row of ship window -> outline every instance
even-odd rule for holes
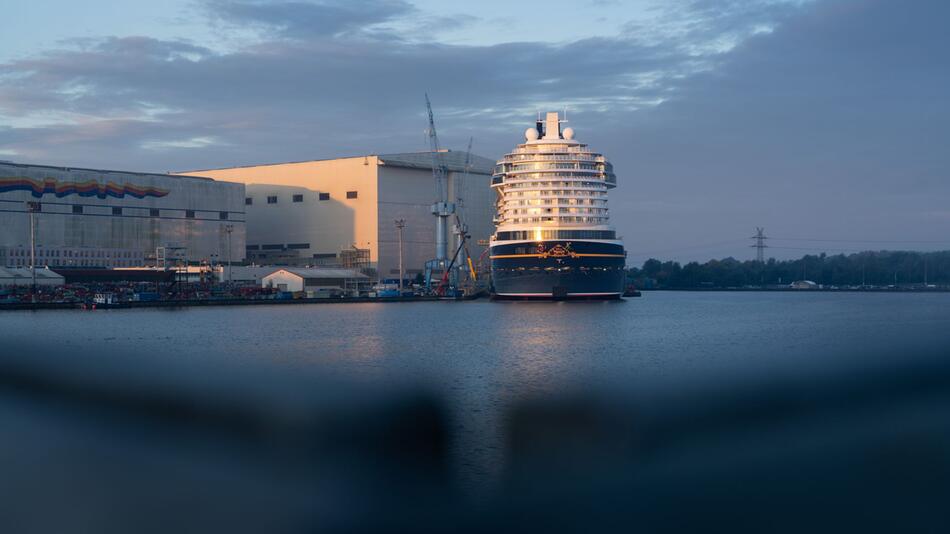
[[[71,213],[75,215],[81,215],[86,213],[86,207],[100,207],[98,206],[87,206],[76,204],[71,205]],[[134,211],[127,213],[124,212],[123,207],[113,206],[110,213],[114,216],[121,216],[125,214],[133,215],[137,215],[139,211]],[[158,208],[148,208],[148,217],[161,217],[163,210]],[[35,212],[42,212],[42,202],[31,203],[31,210]],[[196,218],[196,210],[183,210],[185,218]],[[219,220],[229,220],[229,212],[225,211],[219,211],[218,216]],[[180,212],[181,210],[172,210],[166,209],[165,212]],[[142,208],[133,208],[133,210],[139,210]]]
[[[531,161],[603,161],[603,156],[598,154],[589,153],[587,154],[552,154],[548,155],[534,154],[518,154],[505,156],[504,162]]]
[[[605,206],[608,200],[604,199],[584,198],[550,198],[542,199],[541,198],[528,200],[504,200],[506,206],[529,206],[552,205],[596,205]]]
[[[304,194],[293,194],[291,198],[293,203],[300,203],[304,201]],[[266,204],[278,204],[278,195],[271,195],[266,197]],[[318,200],[323,201],[327,201],[331,199],[331,196],[329,192],[318,193]],[[358,199],[358,191],[346,191],[346,199]],[[245,205],[253,205],[253,197],[245,197]]]
[[[565,216],[556,215],[554,216],[518,218],[507,219],[503,222],[513,224],[522,224],[544,222],[554,222],[556,221],[562,223],[568,222],[587,223],[598,224],[606,222],[607,218],[599,217]]]
[[[569,181],[555,181],[533,182],[514,182],[507,184],[507,189],[522,189],[531,188],[554,187],[587,187],[601,189],[603,188],[603,183],[584,180],[573,180]]]
[[[601,176],[588,174],[579,174],[559,172],[531,172],[529,173],[510,175],[504,183],[511,187],[530,187],[532,184],[536,186],[553,185],[557,185],[557,182],[552,182],[551,178],[571,178],[572,180],[559,182],[563,185],[575,185],[579,184],[581,180],[585,181],[583,185],[591,187],[597,186],[601,186],[605,180]],[[545,182],[521,182],[518,180],[525,180],[527,179],[545,179]],[[597,178],[600,181],[594,182],[590,181]],[[497,184],[502,182],[498,181],[492,181]]]
[[[604,230],[540,230],[540,239],[592,239],[611,240],[616,239],[616,232]],[[539,235],[537,231],[503,231],[497,233],[496,239],[501,241],[516,240],[538,239]]]
[[[514,197],[528,197],[553,196],[557,197],[570,196],[578,196],[606,198],[606,192],[602,191],[592,190],[533,190],[533,191],[505,192],[505,198]]]
[[[567,162],[563,163],[526,162],[524,163],[512,163],[508,165],[508,171],[533,170],[562,169],[567,169],[600,170],[604,170],[603,165],[594,163],[582,163],[578,162],[572,163]]]
[[[540,215],[542,212],[545,213],[578,214],[605,214],[608,210],[605,208],[571,208],[563,207],[561,208],[524,208],[506,209],[505,212],[508,215],[528,214],[533,215]]]
[[[520,145],[513,154],[536,153],[556,153],[560,152],[579,153],[584,153],[591,154],[590,149],[585,145],[550,144],[533,145]]]

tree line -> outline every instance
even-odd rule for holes
[[[763,263],[750,260],[740,261],[731,257],[719,260],[710,260],[704,263],[692,262],[682,265],[678,262],[649,259],[642,266],[628,269],[628,280],[638,288],[718,288],[787,285],[795,281],[806,280],[828,286],[895,285],[902,286],[927,284],[950,285],[950,251],[928,252],[898,251],[867,251],[846,255],[806,255],[799,259],[787,260],[770,259]]]

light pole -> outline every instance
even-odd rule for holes
[[[227,249],[227,282],[230,286],[231,280],[231,236],[234,228],[233,224],[225,224],[225,230],[228,234]]]
[[[405,219],[396,219],[394,222],[398,232],[399,254],[398,252],[399,264],[399,279],[398,286],[400,297],[402,295],[404,275],[403,262],[403,231],[405,227]]]
[[[31,299],[34,303],[36,299],[36,272],[35,268],[36,258],[35,220],[35,213],[41,210],[41,206],[40,202],[32,201],[27,201],[27,207],[30,218],[31,259],[30,259],[32,283],[31,288]]]

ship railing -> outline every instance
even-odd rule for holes
[[[520,224],[528,224],[544,226],[551,226],[562,227],[568,224],[589,225],[604,225],[608,223],[609,217],[560,216],[556,215],[547,215],[543,217],[515,217],[506,219],[504,223],[513,225]]]
[[[541,175],[538,177],[555,176],[564,176],[599,174],[603,174],[604,170],[598,169],[568,168],[534,169],[527,168],[529,169],[516,169],[508,170],[505,174],[512,175],[520,175],[534,173]]]
[[[585,199],[590,198],[607,200],[606,193],[602,191],[582,190],[571,192],[564,192],[561,190],[549,190],[545,191],[538,191],[537,194],[517,196],[519,195],[511,195],[505,196],[505,201],[527,199],[533,200],[554,199],[572,199]]]
[[[562,144],[544,144],[530,145],[526,144],[524,145],[519,145],[517,149],[513,153],[528,153],[532,152],[539,153],[571,153],[590,154],[594,152],[585,144],[581,144],[573,146],[566,146]]]
[[[574,181],[605,181],[606,177],[604,171],[586,172],[556,172],[518,171],[506,173],[508,176],[507,182],[538,181],[561,181],[565,179],[571,179]]]
[[[582,207],[586,206],[595,207],[607,206],[607,198],[573,198],[555,197],[553,198],[510,199],[504,201],[505,207],[527,207],[550,206],[573,206]]]
[[[554,154],[550,155],[534,154],[507,154],[502,161],[507,162],[533,161],[582,161],[605,162],[605,157],[601,155],[592,153],[590,154]]]

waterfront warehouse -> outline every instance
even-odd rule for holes
[[[161,256],[195,262],[203,261],[226,262],[230,253],[232,261],[238,262],[244,259],[245,241],[244,184],[218,181],[208,178],[0,162],[0,266],[21,267],[30,265],[31,249],[31,210],[35,240],[37,266],[66,267],[133,267],[155,265]]]
[[[432,170],[432,152],[364,156],[183,172],[182,175],[197,175],[246,184],[247,242],[247,260],[260,264],[341,266],[349,268],[376,269],[381,279],[398,276],[399,236],[394,220],[404,220],[403,253],[406,277],[412,277],[422,272],[426,261],[435,257],[435,219],[430,208],[438,196]],[[464,152],[444,151],[438,154],[440,162],[447,169],[449,197],[459,205],[459,215],[468,228],[472,258],[476,258],[485,249],[477,241],[486,242],[493,230],[494,195],[489,185],[494,161]],[[457,245],[456,236],[450,233],[448,246],[451,251]]]

